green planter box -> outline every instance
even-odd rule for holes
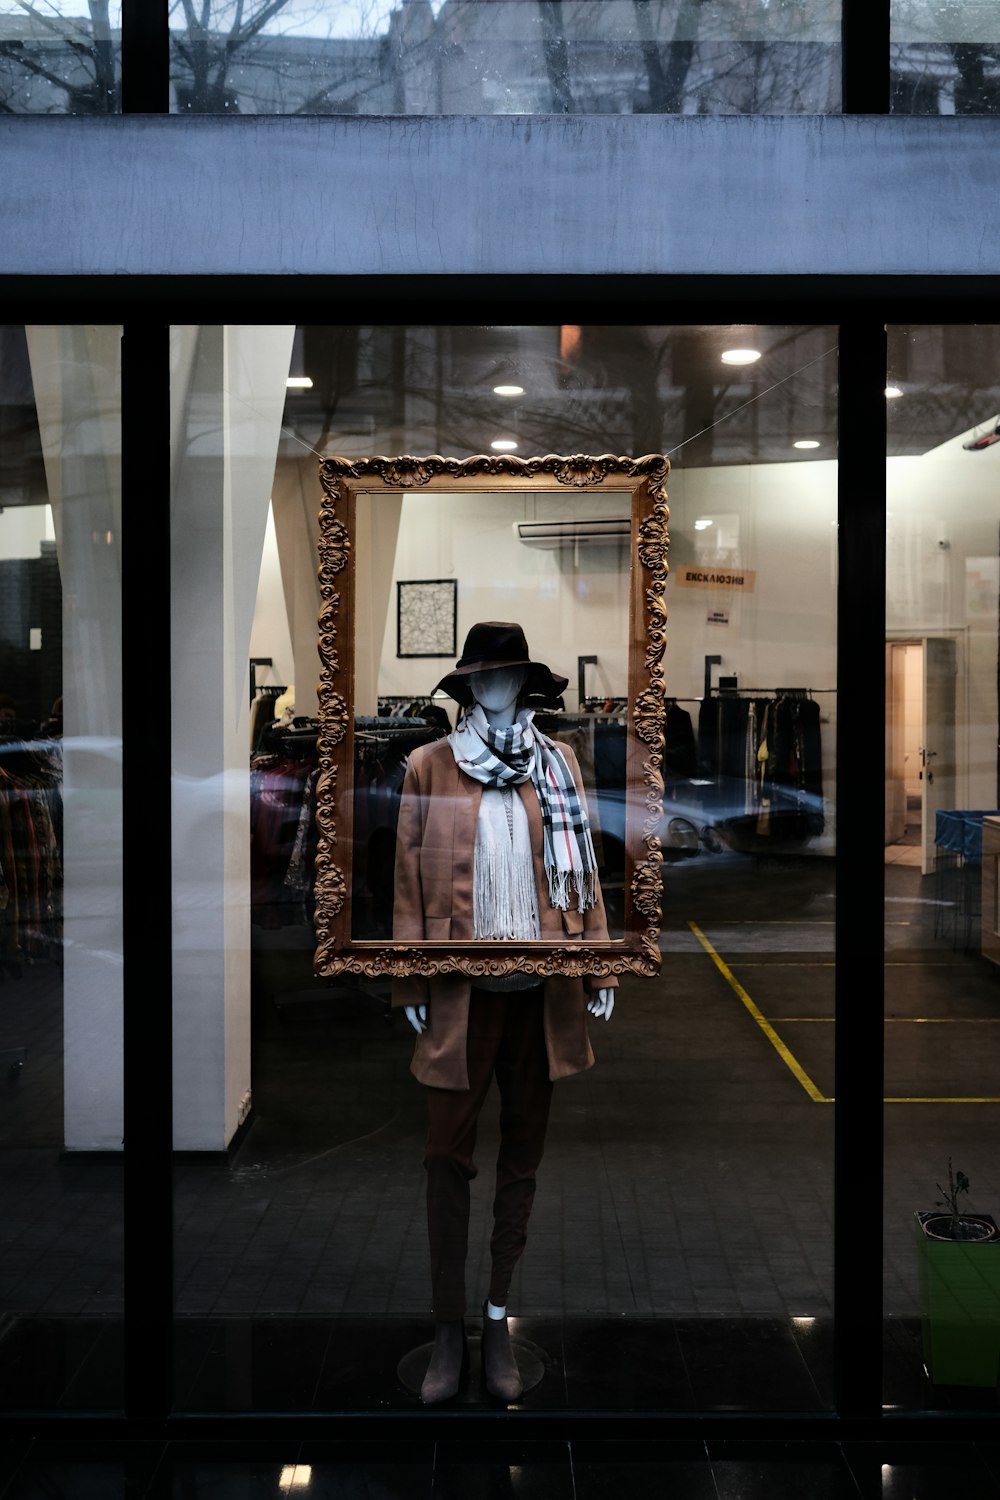
[[[932,1214],[914,1214],[914,1227],[917,1244],[923,1324],[924,1361],[934,1384],[995,1387],[1000,1377],[1000,1238],[979,1242],[960,1242],[929,1239],[922,1224]]]

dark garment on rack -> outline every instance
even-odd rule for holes
[[[378,716],[355,719],[355,755],[352,916],[353,933],[366,939],[391,939],[394,892],[396,831],[407,756],[418,746],[441,738],[448,732],[441,724],[406,715]]]
[[[55,742],[38,749],[16,741],[0,747],[0,978],[7,972],[18,973],[22,960],[57,957],[62,941],[61,895],[62,879],[61,831],[61,754]]]
[[[272,929],[305,921],[305,890],[296,882],[286,883],[300,825],[307,784],[315,768],[307,761],[286,755],[259,759],[251,768],[251,894],[252,920],[255,925]]]
[[[665,716],[663,771],[665,781],[691,778],[697,775],[697,757],[694,730],[690,713],[675,702],[668,699]]]

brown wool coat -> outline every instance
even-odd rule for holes
[[[482,784],[459,770],[447,739],[417,748],[410,756],[404,781],[397,835],[393,937],[395,942],[469,940],[473,938],[473,857]],[[448,974],[425,979],[417,976],[393,980],[393,1006],[428,1006],[428,1027],[417,1039],[410,1069],[422,1084],[453,1090],[467,1089],[466,1039],[471,981],[467,976]],[[544,1025],[550,1077],[554,1080],[587,1070],[594,1062],[587,1026],[586,998],[591,989],[617,986],[614,977],[570,978],[557,975],[544,981]],[[515,786],[528,814],[538,895],[541,939],[560,944],[608,938],[606,915],[598,887],[598,904],[584,913],[557,910],[550,905],[542,855],[543,827],[537,796],[530,781]],[[584,794],[576,756],[568,746],[560,746],[582,798]]]

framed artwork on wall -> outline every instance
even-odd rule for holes
[[[397,582],[397,658],[451,657],[455,655],[457,627],[457,579],[401,580]]]

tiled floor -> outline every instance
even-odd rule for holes
[[[595,1070],[559,1085],[528,1248],[512,1289],[511,1306],[551,1360],[551,1373],[530,1400],[547,1409],[607,1402],[607,1367],[622,1408],[653,1406],[822,1410],[829,1405],[832,1242],[833,1010],[833,873],[820,862],[704,855],[666,869],[665,971],[658,981],[625,981],[611,1025],[594,1024]],[[301,931],[256,934],[254,1126],[232,1159],[183,1158],[176,1169],[178,1397],[189,1409],[308,1409],[406,1403],[393,1378],[400,1354],[429,1335],[422,1173],[423,1095],[407,1071],[412,1037],[398,1012],[388,1025],[378,987],[351,995],[313,987]],[[1000,1205],[1000,1130],[995,1107],[957,1100],[996,1093],[994,1059],[1000,1004],[997,970],[954,944],[954,926],[941,925],[937,886],[910,866],[887,868],[887,1094],[942,1102],[886,1106],[887,1401],[908,1408],[929,1405],[920,1356],[912,1211],[930,1205],[950,1154],[969,1176],[977,1206]],[[42,1050],[5,1089],[0,1137],[0,1404],[72,1406],[119,1381],[121,1178],[116,1158],[67,1158],[57,1151],[61,1119]],[[489,1169],[497,1128],[490,1115],[481,1130],[469,1260],[470,1304],[482,1295],[489,1255]],[[6,1013],[26,1035],[42,1027],[48,993],[32,973]],[[729,981],[742,988],[815,1083],[822,1100],[811,1099]]]
[[[293,1495],[308,1500],[567,1500],[769,1500],[951,1500],[970,1495],[988,1500],[1000,1492],[1000,1450],[994,1444],[840,1445],[830,1443],[636,1442],[533,1442],[287,1443],[265,1441],[239,1444],[174,1443],[0,1444],[0,1500],[280,1500]]]

